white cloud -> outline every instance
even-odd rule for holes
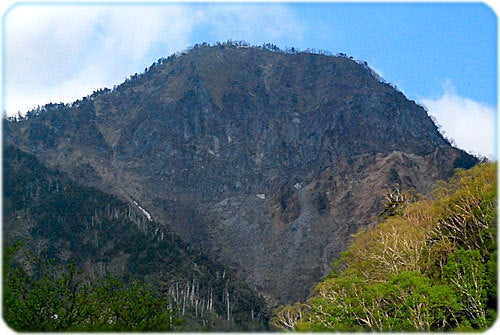
[[[444,92],[441,97],[434,99],[427,98],[420,101],[428,110],[429,114],[435,117],[445,133],[445,137],[450,138],[455,142],[458,147],[474,154],[485,156],[491,159],[497,159],[496,148],[497,140],[496,135],[496,110],[489,106],[457,95],[453,86],[447,81]]]
[[[8,115],[13,115],[50,102],[71,102],[91,93],[96,89],[121,83],[127,76],[141,71],[159,58],[164,57],[198,43],[204,42],[211,38],[213,42],[230,39],[245,40],[254,44],[280,40],[284,37],[300,40],[304,30],[298,19],[286,6],[274,4],[268,6],[252,4],[164,4],[92,5],[68,4],[42,5],[21,3],[13,7],[5,14],[4,35],[4,74],[4,107]],[[205,40],[192,40],[195,29],[198,33],[195,38],[208,38]]]
[[[60,6],[18,5],[7,13],[5,24],[5,103],[4,107],[9,115],[15,114],[19,111],[25,112],[33,107],[50,102],[70,102],[78,99],[101,87],[110,87],[123,81],[128,75],[141,71],[158,58],[167,55],[151,55],[156,51],[172,53],[188,46],[188,41],[193,25],[193,21],[187,10],[180,6],[78,6]]]
[[[222,41],[229,39],[245,40],[253,44],[271,42],[283,47],[300,45],[307,27],[292,10],[281,4],[217,4],[109,5],[39,5],[35,4],[17,4],[5,14],[4,31],[4,93],[4,106],[9,116],[51,102],[72,102],[101,87],[111,87],[135,72],[140,72],[158,58],[167,56],[196,43]],[[421,101],[436,118],[446,132],[446,136],[452,138],[458,146],[470,152],[495,158],[495,109],[457,95],[452,87],[448,86],[441,97],[434,99],[421,99]]]
[[[224,6],[208,7],[204,14],[201,16],[209,31],[209,33],[214,39],[222,41],[229,38],[246,41],[255,44],[259,44],[279,41],[285,39],[293,39],[295,43],[301,43],[304,35],[304,25],[296,15],[285,6],[278,4],[231,4]]]

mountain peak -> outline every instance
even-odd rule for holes
[[[98,187],[129,201],[136,200],[153,218],[170,226],[188,243],[199,247],[236,268],[241,275],[272,302],[286,302],[305,298],[312,283],[328,272],[330,260],[345,248],[348,237],[360,227],[370,224],[382,209],[383,192],[392,187],[411,187],[422,193],[430,192],[434,180],[448,178],[455,167],[471,167],[477,160],[450,145],[441,135],[424,109],[378,77],[366,64],[347,57],[293,50],[281,51],[273,46],[251,47],[242,43],[226,43],[213,46],[203,45],[158,61],[142,74],[134,76],[112,90],[101,91],[70,106],[55,105],[32,117],[5,125],[5,141],[38,156],[44,163],[63,170],[80,182]]]

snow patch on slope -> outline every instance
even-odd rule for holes
[[[134,200],[133,201],[133,202],[142,212],[147,218],[150,221],[152,221],[152,217],[151,214],[142,207]]]

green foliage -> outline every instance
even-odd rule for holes
[[[361,231],[354,235],[352,242],[347,251],[342,254],[335,266],[345,269],[350,272],[354,271],[369,281],[379,281],[387,279],[390,275],[405,271],[423,271],[427,261],[425,250],[427,247],[426,242],[432,222],[432,204],[428,201],[422,200],[415,203],[407,203],[401,215],[394,215],[389,217],[384,221]]]
[[[44,273],[31,278],[12,257],[17,246],[7,247],[4,257],[4,300],[3,317],[7,324],[17,331],[146,331],[150,330],[167,331],[180,323],[180,319],[174,316],[173,310],[168,308],[167,301],[155,291],[149,288],[143,283],[137,282],[126,284],[119,280],[108,276],[98,281],[89,281],[81,277],[74,266],[64,268],[47,265]]]
[[[443,274],[443,278],[445,282],[457,292],[460,299],[464,305],[461,323],[476,329],[484,329],[490,324],[496,313],[496,299],[490,300],[496,296],[496,281],[491,281],[496,273],[490,273],[489,264],[483,262],[479,250],[466,250],[460,249],[449,255],[447,263],[444,265]]]
[[[329,331],[333,330],[350,331],[364,331],[368,330],[387,331],[399,331],[418,330],[422,331],[437,330],[443,330],[447,328],[454,315],[460,308],[455,292],[446,285],[436,285],[427,277],[418,272],[403,271],[391,277],[387,282],[375,283],[370,283],[356,275],[348,274],[325,281],[317,285],[314,296],[306,304],[308,308],[303,319],[296,328],[302,330]]]
[[[90,302],[87,313],[88,317],[86,321],[76,327],[68,327],[69,330],[104,330],[123,331],[127,330],[140,331],[167,331],[173,329],[177,325],[181,323],[181,319],[174,315],[174,311],[168,308],[168,301],[157,292],[147,287],[144,283],[136,282],[126,285],[114,278],[106,277],[92,287],[86,289],[88,302]]]
[[[442,331],[455,324],[454,315],[460,311],[461,307],[458,301],[456,294],[449,286],[432,283],[430,279],[419,272],[401,272],[394,276],[387,282],[380,284],[384,288],[383,293],[389,303],[381,309],[392,311],[393,315],[391,320],[393,323],[390,330],[399,330],[403,331],[414,330],[423,330],[425,331],[436,330]]]
[[[158,298],[162,297],[175,313],[174,317],[182,318],[184,322],[175,329],[186,330],[254,330],[265,329],[267,321],[266,302],[231,270],[184,243],[164,225],[146,219],[132,207],[116,198],[91,187],[84,187],[72,181],[63,174],[49,169],[39,163],[37,159],[10,146],[6,146],[4,150],[3,171],[3,240],[12,242],[18,247],[12,248],[4,244],[5,251],[9,249],[11,264],[4,268],[4,278],[9,278],[9,285],[4,286],[4,302],[6,317],[13,328],[21,330],[63,330],[75,326],[64,314],[66,310],[52,304],[62,296],[71,297],[70,291],[60,291],[74,289],[63,281],[85,278],[76,290],[84,295],[85,299],[98,300],[97,293],[102,291],[104,282],[96,282],[110,276],[122,282],[141,282],[156,289],[149,296],[143,288],[132,286],[115,291],[117,301],[136,300],[148,296],[148,311],[158,307]],[[143,324],[130,321],[125,313],[121,312],[122,319],[118,318],[112,325],[93,323],[86,328],[99,327],[116,330],[123,329],[163,330],[165,324],[156,319]],[[113,310],[119,303],[99,307],[93,302],[94,311]],[[143,311],[132,306],[126,309],[140,316]],[[132,294],[136,292],[137,296],[124,297],[127,290]],[[76,306],[72,301],[68,300],[63,304]],[[70,266],[80,270],[77,276]],[[178,288],[173,299],[172,288]],[[58,319],[49,319],[54,314],[58,315]],[[23,320],[19,319],[15,315],[23,315]],[[48,276],[48,267],[53,272]],[[226,299],[229,295],[229,305]]]
[[[496,215],[497,211],[496,174],[496,164],[482,163],[468,171],[458,170],[453,178],[436,186],[435,200],[404,201],[399,192],[395,193],[396,197],[389,197],[383,221],[354,235],[349,248],[333,264],[333,271],[321,282],[317,284],[311,298],[304,304],[281,307],[275,311],[272,323],[275,327],[288,330],[315,331],[422,331],[485,330],[495,321],[497,304],[497,272]],[[296,312],[299,305],[300,313]]]
[[[274,327],[291,331],[295,329],[302,318],[303,311],[306,307],[305,305],[298,303],[294,304],[296,305],[291,306],[289,305],[281,306],[274,311],[275,316],[270,324]]]

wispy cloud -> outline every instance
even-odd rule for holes
[[[69,102],[88,94],[94,89],[119,83],[132,74],[161,56],[152,59],[151,53],[158,49],[172,53],[187,46],[193,24],[192,19],[186,9],[180,6],[61,6],[24,6],[20,5],[12,9],[6,16],[5,31],[5,60],[6,108],[10,114],[26,110],[40,104],[62,101]]]
[[[231,38],[238,40],[244,40],[257,44],[280,41],[293,40],[298,44],[302,41],[304,34],[304,25],[293,11],[284,5],[276,4],[231,4],[224,6],[220,6],[208,7],[200,17],[202,22],[206,27],[208,35],[212,36],[216,40]]]
[[[142,70],[156,60],[206,40],[195,40],[201,37],[212,37],[212,42],[230,39],[243,40],[256,44],[289,38],[300,39],[303,32],[300,22],[286,6],[275,4],[268,6],[253,4],[192,4],[171,4],[128,5],[38,5],[20,4],[12,8],[6,15],[4,36],[5,58],[5,98],[4,106],[9,116],[51,102],[71,102],[91,93],[96,89],[121,83],[128,76]]]
[[[457,95],[455,89],[449,81],[445,85],[444,92],[440,98],[433,98],[421,99],[421,103],[428,109],[429,114],[435,117],[445,133],[446,137],[452,139],[458,147],[474,154],[485,156],[491,159],[497,159],[496,148],[497,141],[496,136],[496,110],[491,107],[461,96]]]

